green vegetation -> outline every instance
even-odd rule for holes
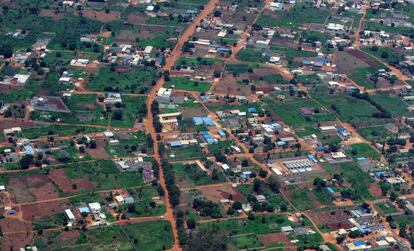
[[[219,62],[222,60],[211,58],[192,57],[182,57],[178,59],[175,65],[177,68],[177,66],[182,67],[186,67],[197,68],[201,65],[211,65],[215,62]]]
[[[155,189],[158,187],[149,185],[147,186],[127,189],[129,195],[135,199],[135,203],[126,205],[121,205],[118,210],[121,213],[128,217],[137,217],[156,216],[164,214],[166,209],[164,204],[159,204],[154,202],[152,198],[159,196],[159,192]]]
[[[251,219],[242,219],[228,220],[220,222],[200,224],[200,230],[203,231],[211,230],[217,233],[226,234],[233,245],[237,246],[242,245],[243,248],[248,248],[257,247],[258,243],[255,239],[263,234],[276,233],[280,232],[282,226],[291,226],[295,228],[300,226],[289,221],[285,215],[270,215],[268,216],[255,216]],[[318,233],[306,235],[288,236],[290,238],[298,239],[299,241],[296,245],[300,247],[315,247],[320,244],[323,240]],[[285,243],[275,241],[274,245],[282,247]],[[304,218],[303,223],[306,226],[310,226],[308,219]]]
[[[268,55],[264,55],[260,52],[253,49],[246,49],[246,48],[238,52],[237,57],[238,59],[245,62],[249,62],[264,63],[268,61],[270,57]]]
[[[91,181],[96,182],[96,189],[100,190],[104,190],[120,188],[125,188],[137,186],[143,183],[142,175],[137,172],[121,172],[114,162],[110,160],[99,160],[97,161],[80,163],[76,164],[69,164],[65,166],[65,171],[67,175],[70,179],[84,178],[85,177],[89,178]]]
[[[207,172],[203,170],[196,164],[192,164],[174,163],[173,166],[173,170],[176,178],[178,182],[188,184],[189,187],[191,187],[208,184],[222,182],[226,181],[225,177],[221,170],[214,169]]]
[[[210,83],[204,82],[192,81],[188,79],[184,78],[171,78],[164,86],[167,88],[171,88],[173,85],[175,89],[182,90],[184,90],[202,92],[206,92],[210,89],[211,85]]]
[[[379,202],[381,203],[376,203],[375,206],[380,210],[382,214],[386,215],[398,213],[399,211],[395,208],[393,204],[389,202]]]
[[[92,229],[81,234],[86,241],[82,241],[80,245],[63,249],[64,250],[111,250],[116,247],[119,250],[157,250],[161,251],[172,247],[173,243],[173,238],[171,226],[168,221],[159,221],[157,222],[148,222],[136,224],[130,224],[122,226],[112,226]]]
[[[373,95],[370,96],[372,100],[379,104],[387,110],[394,116],[398,117],[405,116],[410,116],[411,112],[408,111],[408,107],[407,103],[402,100],[399,96],[392,95],[391,93],[379,92],[378,94],[378,92]]]
[[[168,151],[168,159],[171,160],[175,161],[188,160],[194,160],[201,159],[204,155],[199,145],[195,145],[195,146],[184,147],[174,148],[169,148]]]
[[[381,154],[376,151],[373,147],[367,144],[363,143],[358,143],[360,144],[355,144],[351,145],[349,149],[348,148],[347,153],[352,155],[354,158],[361,157],[371,158],[373,159],[380,160],[381,156]]]
[[[300,189],[295,186],[294,186],[290,188],[291,192],[291,196],[290,199],[294,206],[299,210],[307,210],[315,208],[315,204],[310,191],[306,189]]]
[[[366,88],[371,89],[375,88],[375,83],[371,80],[368,77],[376,72],[376,69],[372,67],[361,67],[356,69],[348,76],[350,77],[354,82],[361,86]]]
[[[147,93],[151,85],[155,82],[156,76],[156,72],[150,68],[138,67],[131,69],[118,69],[111,67],[104,67],[99,70],[98,76],[91,77],[91,81],[87,84],[87,88],[96,91],[113,91],[117,92],[140,93]]]
[[[340,192],[346,192],[350,198],[358,200],[372,200],[376,198],[370,194],[369,189],[370,184],[374,182],[374,181],[368,174],[363,172],[362,170],[358,168],[354,162],[349,162],[351,163],[346,163],[334,165],[326,164],[325,163],[324,167],[331,175],[338,174],[340,178],[347,183],[345,189]]]
[[[317,85],[316,87],[312,88],[311,93],[312,97],[316,99],[320,104],[329,109],[342,121],[350,123],[352,125],[358,125],[364,123],[371,125],[374,124],[379,125],[383,124],[387,122],[387,120],[374,117],[374,114],[381,112],[366,100],[364,99],[357,98],[351,95],[347,95],[342,93],[335,93],[331,94],[326,86],[322,85]],[[356,110],[355,107],[359,107]]]
[[[286,12],[282,11],[277,12],[278,16],[277,18],[273,18],[265,14],[260,16],[257,22],[257,25],[268,27],[268,26],[273,27],[277,26],[296,29],[303,24],[308,23],[323,23],[328,16],[330,15],[329,11],[314,7],[312,3],[308,2],[302,2],[294,5],[294,6],[291,10]]]
[[[395,51],[391,48],[385,47],[371,46],[373,47],[363,47],[362,50],[373,55],[378,58],[379,58],[384,61],[391,65],[398,65],[403,59],[403,55],[400,54]]]
[[[286,97],[283,101],[279,101],[275,98],[269,99],[267,102],[269,108],[273,111],[275,115],[282,117],[283,121],[289,125],[297,129],[297,133],[301,136],[304,136],[312,134],[320,134],[319,130],[315,128],[315,124],[321,122],[334,120],[334,117],[326,111],[318,104],[309,98],[302,98],[293,96],[289,96],[286,93]],[[301,108],[308,108],[314,111],[312,115],[303,115],[300,111]]]
[[[33,139],[38,138],[44,136],[51,136],[49,135],[58,136],[67,136],[79,134],[85,134],[104,131],[105,130],[104,128],[100,128],[83,126],[79,126],[73,127],[75,126],[59,125],[45,125],[39,124],[35,126],[37,127],[29,128],[24,128],[23,127],[22,132],[25,137],[29,139]]]
[[[296,48],[281,46],[271,46],[271,50],[275,52],[283,54],[285,57],[287,61],[288,59],[289,64],[292,64],[292,62],[295,58],[300,57],[315,57],[317,56],[317,52],[307,51]]]
[[[250,69],[258,68],[258,65],[254,64],[226,64],[226,71],[227,71],[233,74],[238,74],[246,72]]]
[[[116,158],[123,157],[132,156],[139,152],[146,153],[152,153],[152,141],[149,136],[142,132],[136,132],[134,133],[130,133],[117,138],[120,144],[114,145],[107,145],[105,148],[109,154]]]
[[[216,143],[210,144],[208,145],[208,149],[210,154],[215,155],[215,154],[224,150],[230,147],[231,146],[235,146],[235,143],[233,141],[229,140],[222,140],[224,141],[219,141]]]

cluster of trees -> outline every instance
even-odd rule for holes
[[[280,186],[278,182],[274,176],[269,176],[265,181],[256,178],[253,182],[253,191],[259,194],[263,192],[265,190],[263,189],[269,188],[272,192],[279,193]]]
[[[370,98],[369,94],[365,93],[362,93],[362,95],[359,91],[355,91],[351,93],[351,97],[352,96],[359,99],[365,100],[379,110],[379,112],[374,112],[372,115],[373,117],[378,118],[391,118],[391,113],[388,111],[383,107]]]
[[[193,200],[193,209],[194,209],[199,212],[199,215],[203,217],[219,218],[223,217],[222,216],[219,205],[209,200],[205,200],[196,198],[196,199]]]
[[[0,55],[4,56],[4,58],[8,58],[12,57],[13,53],[13,50],[11,45],[7,44],[3,44],[1,45],[0,46]]]
[[[176,184],[175,181],[175,176],[171,166],[165,158],[161,162],[164,172],[165,181],[169,196],[169,200],[172,207],[176,207],[179,203],[180,199],[180,190]]]
[[[159,112],[159,105],[157,101],[154,101],[151,105],[151,110],[153,117],[153,124],[154,128],[157,133],[161,132],[162,128],[161,122],[160,124],[157,114],[158,116]]]
[[[184,167],[184,169],[188,176],[193,180],[198,181],[206,178],[210,178],[213,180],[217,180],[219,179],[219,175],[217,169],[214,169],[212,172],[211,176],[210,176],[205,172],[201,170],[200,169],[196,164],[185,164]]]

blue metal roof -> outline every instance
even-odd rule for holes
[[[87,207],[82,207],[78,208],[80,213],[90,213],[90,209]]]
[[[34,149],[29,145],[25,145],[24,148],[25,154],[32,155],[34,155]]]
[[[174,147],[181,146],[181,142],[179,141],[172,141],[168,143],[170,144],[170,146]]]
[[[203,124],[209,126],[214,126],[214,123],[211,118],[207,117],[195,117],[194,116],[193,121],[196,124],[194,125],[199,125]]]
[[[193,121],[195,124],[195,125],[199,125],[203,124],[203,119],[200,117],[195,117],[194,116]]]

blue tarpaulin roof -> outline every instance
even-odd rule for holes
[[[308,60],[303,60],[302,63],[304,65],[313,65],[313,62],[312,62]]]
[[[356,246],[360,246],[364,245],[364,242],[360,241],[354,241],[354,245]]]
[[[227,135],[225,133],[223,130],[218,130],[218,134],[223,137]]]
[[[247,109],[247,112],[250,113],[256,113],[257,112],[256,108],[252,107],[251,107]]]
[[[323,146],[319,146],[315,149],[318,151],[324,151],[325,149],[325,147]]]

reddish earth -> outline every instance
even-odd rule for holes
[[[28,176],[16,178],[11,178],[9,181],[9,188],[10,192],[14,195],[14,200],[19,203],[41,200],[54,199],[59,197],[59,196],[52,183],[48,176],[44,175],[37,174],[33,174]]]
[[[33,237],[33,232],[25,232],[23,233],[4,234],[2,238],[2,250],[12,250],[10,251],[16,250],[20,250],[20,249],[32,244],[34,236]]]
[[[331,211],[313,212],[309,213],[309,215],[317,225],[322,225],[327,226],[331,229],[334,230],[338,230],[342,228],[351,228],[352,226],[348,220],[349,219],[349,215],[346,210],[334,210],[336,211]]]
[[[0,84],[0,93],[7,94],[9,94],[15,91],[23,89],[23,86],[19,86],[9,85]]]
[[[48,216],[52,216],[56,214],[61,213],[66,209],[71,207],[71,205],[65,200],[61,200],[59,201],[54,201],[37,203],[27,204],[21,206],[21,210],[23,215],[23,219],[29,221],[37,221],[44,217]]]
[[[382,191],[379,185],[377,184],[379,183],[371,183],[369,186],[369,190],[370,194],[371,194],[377,197],[382,197]]]
[[[86,149],[86,153],[91,156],[92,156],[93,159],[104,159],[108,160],[112,158],[107,152],[104,147],[98,147],[94,149],[88,148]]]
[[[89,63],[86,67],[86,71],[87,73],[97,75],[99,71],[99,63],[93,62]]]
[[[19,232],[30,231],[32,227],[32,224],[30,223],[25,222],[17,220],[18,219],[8,218],[4,218],[0,220],[0,227],[3,233],[14,232]]]
[[[231,194],[231,196],[232,200],[236,201],[240,201],[244,199],[244,196],[237,190],[228,185],[224,185],[220,187],[204,187],[199,189],[202,194],[209,200],[213,201],[218,202],[223,199],[229,199]]]
[[[61,190],[65,193],[70,193],[77,192],[81,189],[90,190],[94,189],[95,187],[94,183],[87,178],[71,179],[68,178],[64,169],[54,169],[49,172],[49,176],[54,183],[58,185]]]
[[[64,13],[56,12],[54,11],[56,10],[48,9],[42,9],[40,13],[41,16],[49,17],[56,21],[62,19],[64,17]]]
[[[71,231],[65,231],[59,234],[59,236],[57,236],[57,239],[65,240],[78,238],[80,234],[79,231],[75,230]]]
[[[258,237],[259,241],[264,245],[267,246],[282,242],[282,243],[286,244],[290,244],[290,241],[286,234],[280,233],[268,233],[270,234],[266,234],[260,235]]]
[[[146,22],[148,18],[149,17],[141,15],[138,13],[134,13],[127,16],[128,23],[129,22],[135,24],[141,24],[146,23]]]
[[[374,61],[368,58],[366,54],[359,50],[351,49],[345,51],[347,52],[347,53],[355,57],[372,67],[376,67],[377,65],[378,64]]]
[[[16,121],[8,120],[3,120],[1,121],[0,122],[0,130],[6,129],[18,126],[18,127],[25,128],[31,128],[35,126],[35,123],[31,122]]]

